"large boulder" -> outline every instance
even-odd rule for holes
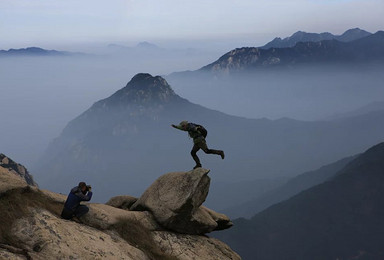
[[[132,210],[143,211],[147,210],[151,212],[160,225],[170,230],[186,234],[203,234],[208,233],[214,230],[227,228],[232,225],[229,219],[223,215],[201,207],[207,196],[209,191],[210,179],[207,175],[210,171],[202,168],[198,168],[188,172],[175,172],[166,174],[157,179],[143,194],[130,209]]]
[[[136,199],[138,198],[127,195],[119,195],[121,196],[116,196],[111,198],[106,204],[107,205],[118,208],[123,209],[129,210],[129,208],[138,200]]]

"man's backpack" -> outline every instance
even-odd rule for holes
[[[197,129],[198,132],[205,138],[207,137],[207,133],[208,133],[206,129],[201,125],[196,125]]]

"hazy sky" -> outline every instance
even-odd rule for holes
[[[100,43],[123,43],[143,41],[151,41],[158,44],[176,44],[189,41],[190,45],[206,42],[228,43],[238,47],[245,45],[259,46],[264,44],[275,36],[286,37],[299,30],[310,32],[321,32],[328,31],[335,34],[340,34],[348,29],[357,27],[373,32],[383,29],[384,5],[384,0],[197,0],[191,1],[169,0],[21,0],[0,0],[0,49],[17,48],[29,46],[39,46],[47,48],[70,47],[77,44]]]

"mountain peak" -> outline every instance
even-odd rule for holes
[[[157,77],[161,78],[162,77],[158,76],[153,77],[151,74],[147,73],[139,73],[135,75],[128,84],[130,83],[134,84],[141,81],[146,80],[151,80],[156,78]]]
[[[129,81],[124,89],[129,91],[130,90],[144,91],[163,92],[171,92],[168,94],[174,93],[170,86],[165,79],[160,76],[152,76],[151,74],[147,73],[138,73]]]
[[[165,79],[160,76],[153,76],[148,73],[139,73],[134,76],[127,84],[126,86],[118,91],[109,98],[107,99],[115,104],[124,103],[128,103],[140,105],[146,104],[149,105],[151,104],[168,103],[175,99],[180,98],[172,89]]]
[[[295,32],[292,36],[288,37],[288,38],[296,36],[301,36],[307,34],[306,32],[302,31],[299,31]]]
[[[359,28],[354,28],[346,31],[341,35],[337,37],[337,40],[348,42],[362,38],[363,38],[372,34],[368,32]]]

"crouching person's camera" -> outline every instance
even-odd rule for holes
[[[91,185],[87,185],[86,188],[87,186],[87,191],[92,191],[92,189]]]

